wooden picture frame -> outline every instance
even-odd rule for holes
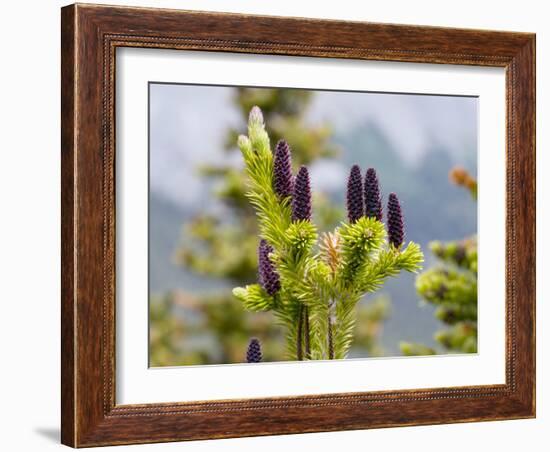
[[[535,34],[288,18],[75,4],[62,8],[62,378],[62,443],[77,447],[375,428],[382,427],[525,418],[535,417]],[[506,384],[499,385],[335,394],[308,396],[119,406],[115,402],[115,133],[115,50],[119,47],[135,47],[338,58],[503,67],[506,71]]]

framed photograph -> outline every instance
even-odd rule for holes
[[[524,418],[535,417],[535,39],[534,34],[75,4],[62,8],[62,443],[79,447]]]

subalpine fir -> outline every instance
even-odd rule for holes
[[[347,186],[348,219],[334,230],[319,237],[313,218],[311,199],[312,189],[308,168],[302,165],[295,177],[291,170],[291,143],[279,142],[273,153],[260,108],[254,107],[249,114],[248,136],[240,135],[238,145],[242,153],[248,178],[247,196],[256,211],[259,227],[259,282],[232,290],[248,311],[272,310],[287,330],[287,348],[290,359],[342,359],[346,357],[353,342],[357,303],[367,293],[377,292],[388,277],[396,276],[402,271],[416,272],[424,259],[419,245],[413,242],[404,243],[405,232],[401,206],[395,193],[389,196],[386,226],[382,221],[380,192],[376,172],[370,168],[365,175],[365,185],[358,165],[351,168]]]

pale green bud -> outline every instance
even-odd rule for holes
[[[239,135],[238,137],[237,144],[239,148],[242,152],[248,152],[252,150],[252,145],[249,138],[247,136],[243,135]]]
[[[249,114],[249,127],[253,126],[254,125],[259,125],[263,126],[264,122],[264,120],[263,115],[261,110],[258,106],[254,106],[251,110]]]
[[[259,107],[255,106],[251,109],[249,116],[248,129],[248,135],[252,145],[252,148],[261,155],[267,153],[271,153],[270,148],[269,137],[265,129],[263,115]]]

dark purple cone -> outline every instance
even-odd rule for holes
[[[292,195],[293,176],[292,173],[290,148],[286,141],[280,140],[276,146],[274,156],[273,179],[273,185],[275,191],[279,197],[284,198]]]
[[[347,204],[348,218],[350,223],[354,223],[362,217],[364,216],[363,193],[362,179],[360,169],[358,165],[353,165],[350,171],[347,186]]]
[[[381,221],[383,216],[382,209],[382,204],[378,180],[376,172],[374,168],[369,168],[366,173],[364,189],[365,203],[365,216],[377,219],[379,221]]]
[[[397,248],[398,248],[404,243],[404,226],[402,213],[399,199],[395,193],[390,193],[388,200],[387,211],[388,218],[387,222],[388,232],[388,239],[391,244]]]
[[[269,295],[273,296],[280,288],[280,279],[270,259],[269,254],[273,252],[273,249],[263,238],[260,242],[258,249],[259,282]]]
[[[294,186],[294,190],[292,206],[292,221],[306,220],[310,222],[311,218],[312,209],[311,202],[311,194],[309,172],[305,166],[301,166],[295,179]]]
[[[252,338],[249,343],[246,355],[246,359],[247,363],[257,363],[261,362],[262,358],[261,347],[259,340],[255,338]]]

